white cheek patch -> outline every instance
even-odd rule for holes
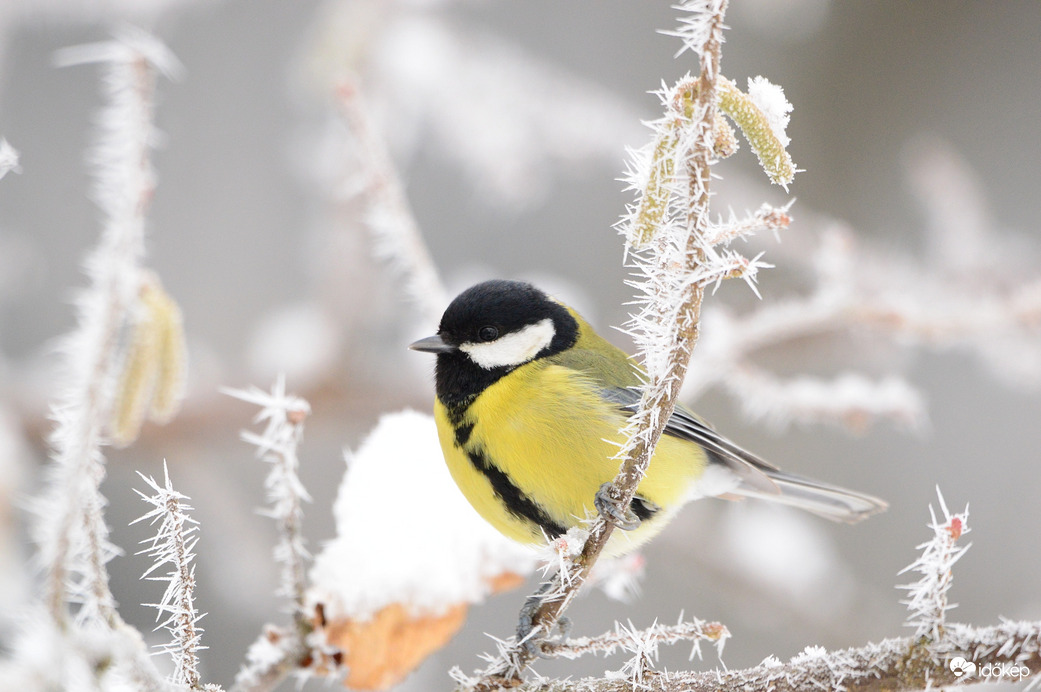
[[[518,366],[530,360],[551,343],[555,335],[552,319],[546,318],[537,323],[529,325],[516,332],[504,336],[494,341],[461,344],[459,348],[467,354],[473,362],[486,370],[506,366]]]

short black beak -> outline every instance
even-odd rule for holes
[[[434,353],[447,353],[457,351],[457,347],[446,343],[439,335],[435,335],[416,341],[408,346],[412,350]]]

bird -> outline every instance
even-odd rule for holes
[[[599,511],[626,531],[614,531],[603,552],[613,558],[632,552],[661,531],[687,501],[708,496],[767,499],[811,512],[831,520],[853,523],[886,509],[886,503],[878,498],[785,472],[737,445],[679,403],[667,423],[627,513],[607,501],[605,489],[618,473],[620,462],[616,456],[623,439],[622,428],[639,403],[644,375],[635,359],[600,336],[576,311],[527,282],[495,279],[476,284],[460,293],[444,311],[436,334],[409,344],[412,350],[436,354],[434,415],[441,449],[451,476],[475,511],[507,537],[526,544],[545,544],[580,526]]]

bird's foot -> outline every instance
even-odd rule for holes
[[[528,597],[521,609],[516,632],[516,641],[531,657],[538,657],[542,655],[542,644],[546,637],[546,633],[541,630],[541,625],[535,625],[535,616],[543,602],[543,596],[550,586],[550,582],[544,582],[534,594]]]
[[[611,496],[610,491],[613,483],[604,483],[597,492],[594,499],[594,504],[599,514],[619,528],[628,531],[634,530],[640,526],[641,520],[630,507],[622,508],[622,503]]]
[[[535,623],[535,617],[539,609],[545,600],[545,594],[552,586],[551,582],[544,582],[534,594],[527,599],[520,612],[519,620],[516,632],[516,640],[529,656],[536,657],[547,657],[543,647],[549,636],[543,625]],[[560,632],[561,638],[566,639],[571,631],[571,622],[569,618],[561,617],[557,620],[556,627]]]

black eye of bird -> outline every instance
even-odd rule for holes
[[[478,332],[478,337],[481,341],[486,342],[493,341],[498,338],[499,332],[497,328],[493,326],[483,326]]]

